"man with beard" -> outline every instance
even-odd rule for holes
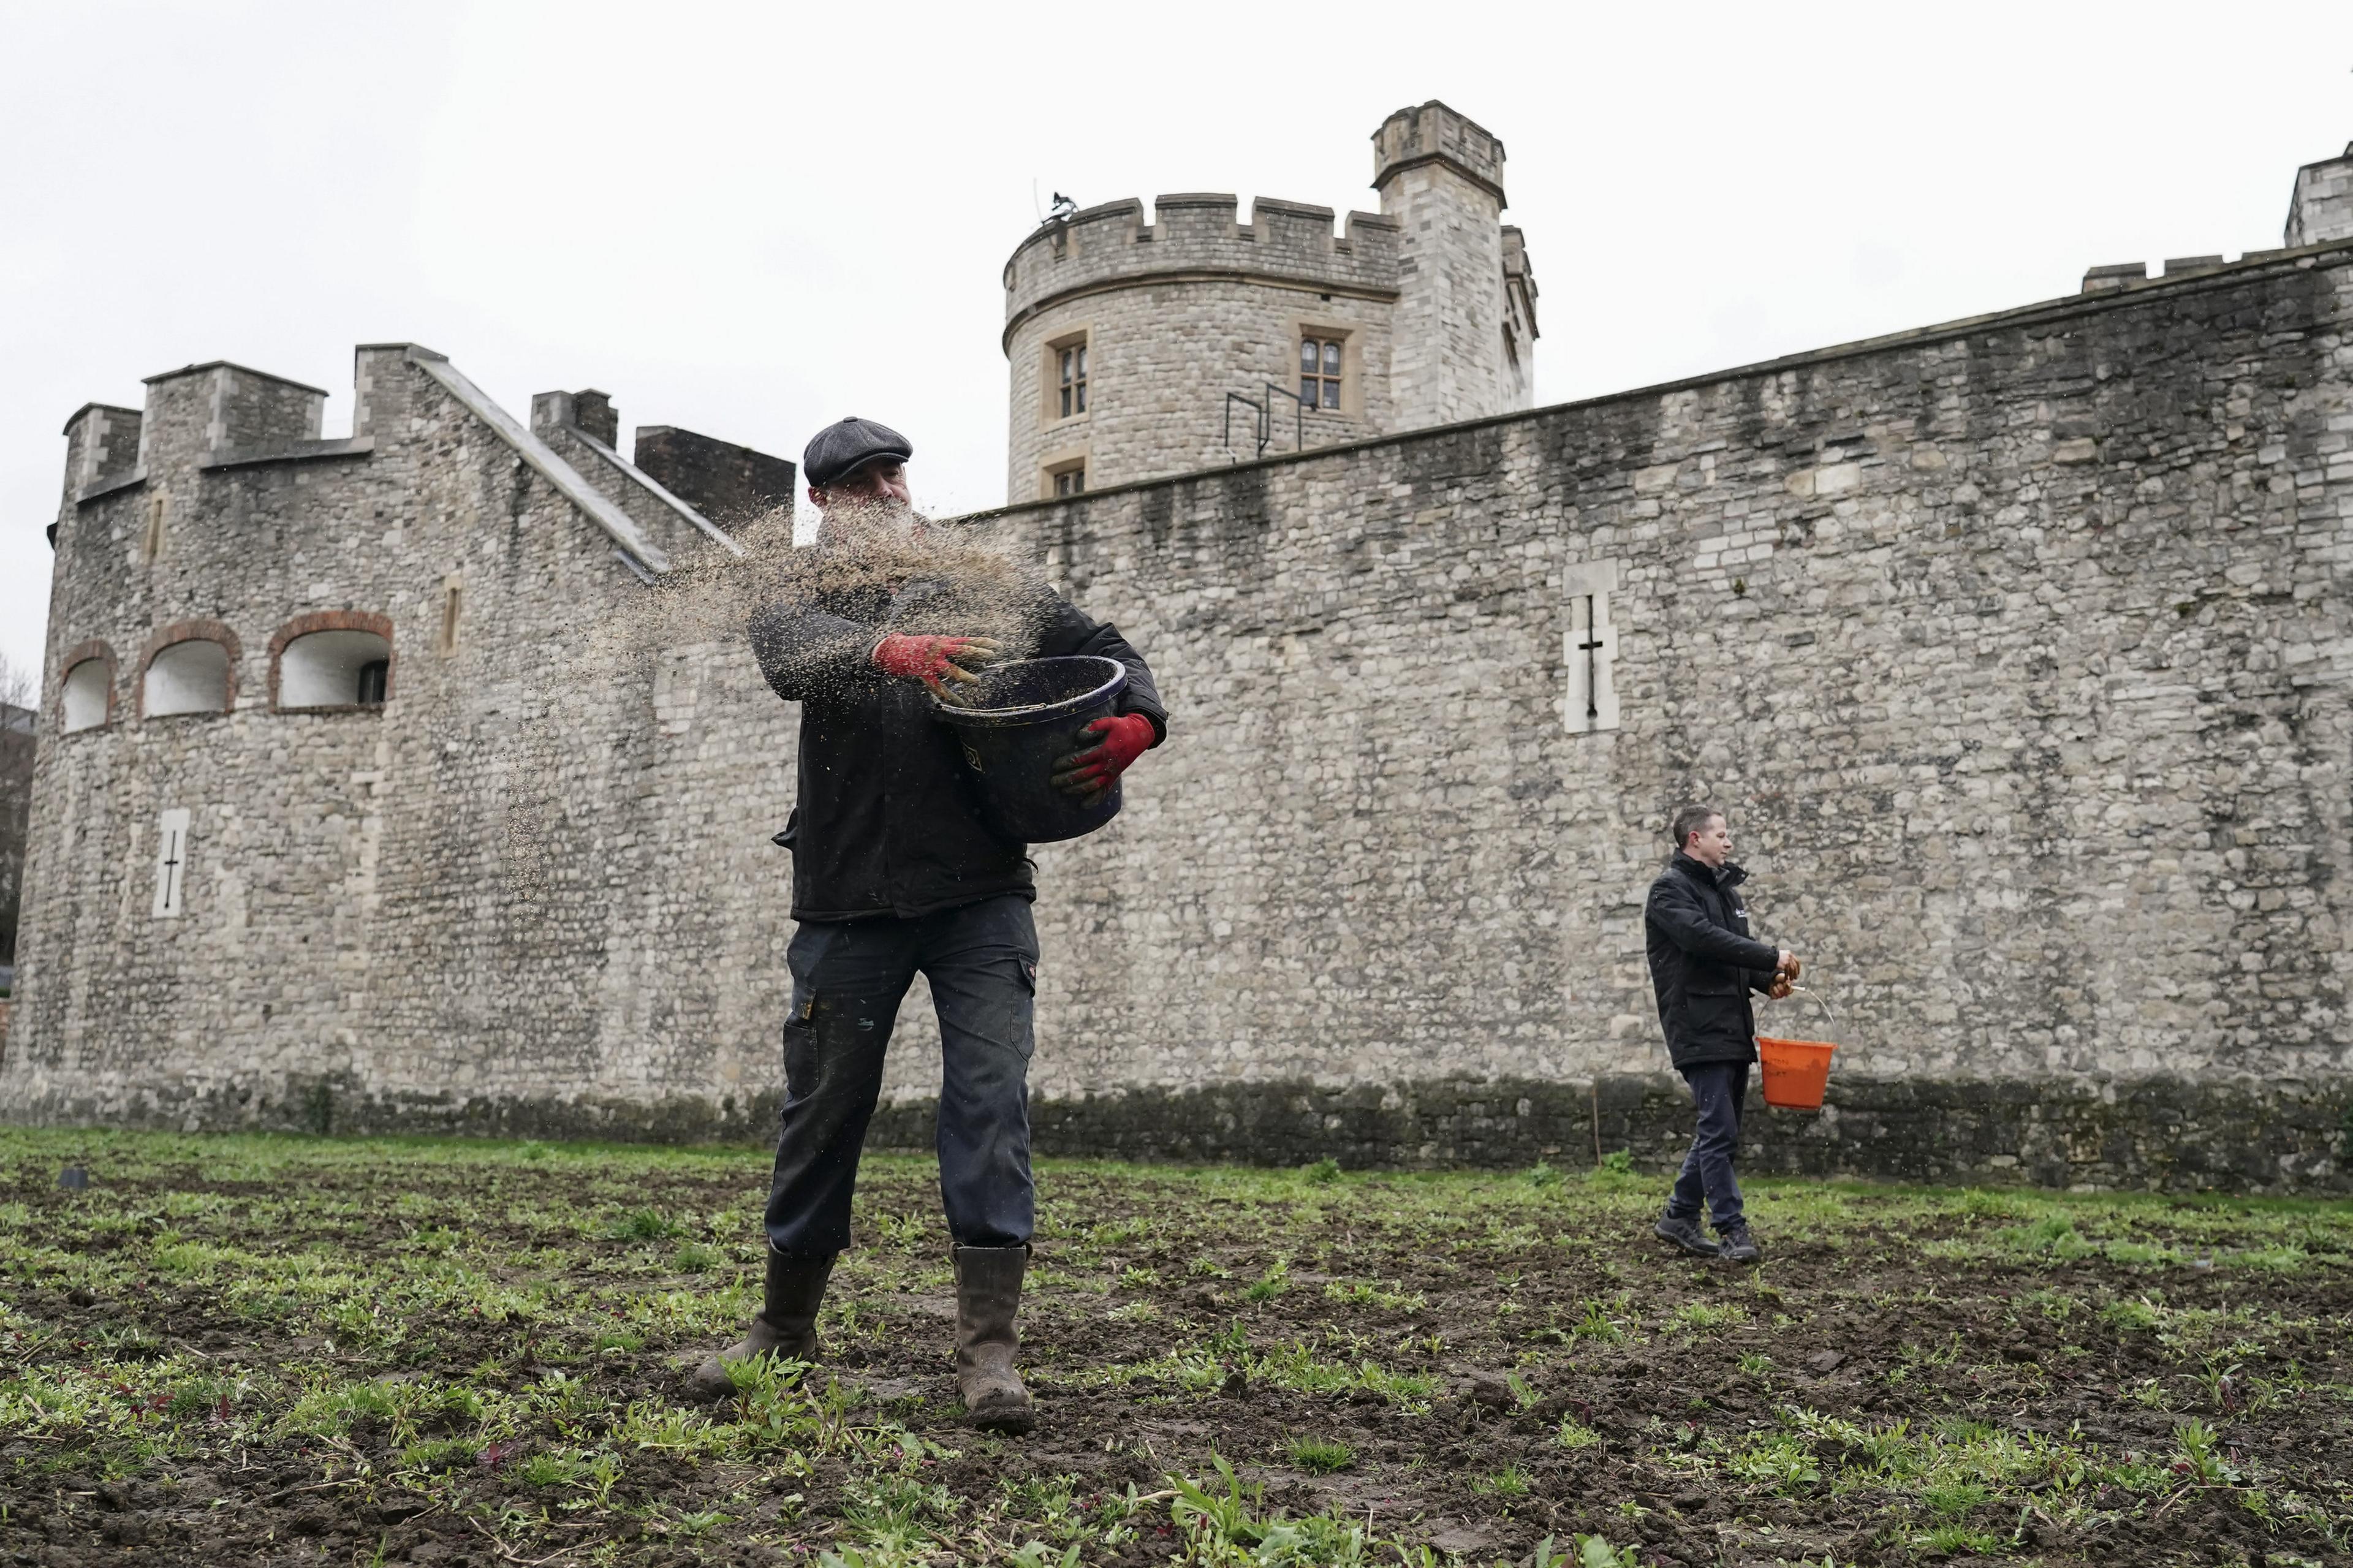
[[[1024,845],[997,837],[977,815],[955,739],[931,714],[932,699],[978,684],[977,671],[1020,642],[1033,657],[1098,655],[1120,661],[1129,677],[1114,714],[1090,726],[1095,743],[1057,763],[1056,785],[1092,802],[1166,732],[1166,715],[1146,664],[1116,630],[976,552],[930,533],[913,510],[905,468],[912,445],[890,428],[853,416],[819,432],[805,450],[804,471],[823,520],[817,550],[787,566],[798,587],[752,618],[751,639],[765,675],[780,698],[802,702],[797,804],[780,839],[794,854],[791,1015],[783,1031],[786,1091],[768,1206],[765,1302],[743,1340],[700,1366],[690,1381],[707,1398],[731,1392],[730,1364],[757,1355],[815,1359],[815,1321],[836,1257],[849,1244],[852,1187],[896,1013],[916,973],[928,978],[942,1034],[944,1075],[936,1126],[940,1176],[956,1274],[955,1369],[969,1420],[987,1431],[1024,1433],[1033,1422],[1032,1403],[1015,1367],[1017,1311],[1034,1222],[1026,1090],[1039,948],[1030,906],[1036,891]]]

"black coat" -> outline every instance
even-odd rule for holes
[[[814,605],[776,605],[753,617],[749,635],[764,674],[781,699],[801,701],[797,804],[778,841],[794,851],[793,918],[834,922],[881,916],[913,918],[1010,892],[1034,898],[1034,879],[1024,844],[1000,837],[984,823],[952,732],[932,716],[932,698],[921,683],[883,674],[871,663],[871,649],[902,611],[937,595],[937,584],[916,584],[892,593],[879,586],[831,592]],[[1033,657],[1098,655],[1121,661],[1129,674],[1116,710],[1147,717],[1159,743],[1167,721],[1150,669],[1113,626],[1095,622],[1060,597],[1042,590],[1029,621],[1039,628]]]
[[[1754,1062],[1757,1058],[1751,992],[1769,988],[1779,951],[1750,937],[1745,901],[1736,891],[1746,873],[1731,863],[1714,870],[1680,851],[1651,885],[1646,905],[1647,952],[1662,1027],[1675,1068],[1714,1062]]]

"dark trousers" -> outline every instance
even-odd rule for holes
[[[1682,1069],[1694,1097],[1696,1123],[1694,1138],[1667,1205],[1670,1218],[1696,1219],[1701,1215],[1704,1196],[1717,1231],[1725,1233],[1743,1223],[1743,1203],[1734,1169],[1743,1110],[1750,1075],[1750,1064],[1743,1062],[1700,1063]]]
[[[881,1089],[885,1055],[898,1008],[917,972],[929,979],[942,1035],[944,1068],[936,1141],[948,1229],[956,1244],[997,1247],[1029,1242],[1034,1222],[1025,1073],[1033,1049],[1033,1003],[1039,945],[1028,899],[1010,894],[916,919],[802,923],[787,951],[794,984],[791,1016],[783,1031],[786,1097],[765,1226],[772,1246],[789,1255],[831,1254],[849,1245],[852,1194],[862,1142]]]

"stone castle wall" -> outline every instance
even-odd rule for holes
[[[1585,1089],[1664,1068],[1642,956],[1641,900],[1676,803],[1712,797],[1730,811],[1762,931],[1805,954],[1834,1022],[1795,1002],[1768,1009],[1767,1027],[1842,1042],[1835,1092],[1978,1110],[2018,1163],[2037,1105],[2090,1101],[2150,1149],[2211,1140],[2253,1161],[2237,1180],[2335,1180],[2353,1043],[2346,1017],[2349,759],[2347,563],[2353,561],[2353,249],[2339,247],[1675,386],[1002,513],[1096,614],[1114,616],[1155,662],[1174,711],[1171,743],[1138,766],[1125,815],[1096,837],[1041,849],[1048,1017],[1035,1081],[1088,1147],[1249,1148],[1254,1125],[1302,1142],[1386,1124],[1392,1156],[1513,1142],[1515,1116],[1577,1120]],[[1565,721],[1573,597],[1607,584],[1619,728],[1575,733]],[[1419,1085],[1477,1084],[1489,1131],[1459,1139],[1410,1113]],[[2060,1161],[2148,1170],[2099,1135],[2055,1137]]]
[[[1153,659],[1175,717],[1110,829],[1039,850],[1043,942],[1035,1117],[1047,1152],[1404,1163],[1666,1153],[1679,1124],[1642,964],[1641,904],[1672,805],[1706,795],[1730,811],[1761,932],[1802,952],[1835,1020],[1792,1002],[1767,1009],[1767,1026],[1842,1044],[1827,1111],[1757,1120],[1764,1168],[2266,1187],[2343,1185],[2353,1077],[2344,1012],[2353,731],[2345,573],[2353,557],[2353,246],[2337,245],[1599,400],[1017,508],[969,521],[1020,546]],[[24,967],[0,1072],[0,1112],[16,1119],[754,1137],[774,1112],[786,865],[766,838],[790,803],[793,725],[733,636],[673,637],[637,664],[605,663],[588,629],[643,598],[614,541],[406,350],[364,351],[356,436],[224,466],[201,431],[211,404],[164,384],[146,416],[147,470],[62,508],[49,657],[102,639],[119,661],[112,726],[40,739]],[[378,713],[271,713],[266,650],[298,614],[383,614],[394,624],[394,695]],[[238,706],[222,717],[141,720],[130,683],[159,627],[204,618],[237,638]],[[937,1049],[913,998],[877,1138],[924,1143]],[[657,548],[681,562],[705,539],[575,435],[549,431]],[[193,814],[185,915],[149,914],[154,824],[174,805]],[[459,651],[434,645],[435,596],[456,572],[469,595]],[[153,495],[174,498],[160,559],[139,555]]]
[[[0,1079],[0,1104],[14,1118],[225,1125],[442,1124],[466,1104],[558,1106],[581,1127],[622,1103],[633,1125],[684,1085],[717,1117],[772,1085],[782,922],[749,923],[710,890],[783,898],[783,857],[765,840],[790,794],[792,730],[732,636],[639,658],[599,638],[645,595],[612,542],[401,346],[362,351],[359,434],[277,459],[220,467],[224,440],[269,431],[220,426],[206,372],[161,383],[143,420],[144,479],[61,508],[19,987]],[[389,700],[374,710],[272,711],[269,659],[274,634],[297,616],[344,612],[388,617],[395,656]],[[237,645],[231,711],[142,718],[135,700],[141,658],[164,626],[216,624]],[[114,722],[61,734],[56,693],[67,651],[95,639],[115,656]],[[183,914],[159,919],[152,904],[159,815],[190,812]],[[636,504],[631,516],[653,548],[684,560],[700,536],[667,508]],[[442,647],[443,595],[453,580],[463,594],[456,648]],[[161,552],[150,563],[142,542],[156,497],[170,498]],[[316,423],[265,408],[259,424],[316,434]]]
[[[721,527],[736,527],[780,507],[790,509],[795,503],[796,464],[754,449],[670,426],[638,426],[631,456],[635,465]]]

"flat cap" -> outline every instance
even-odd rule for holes
[[[912,445],[904,437],[880,423],[850,416],[822,430],[806,446],[802,470],[807,483],[818,489],[826,488],[869,462],[883,458],[904,462],[912,457]]]

